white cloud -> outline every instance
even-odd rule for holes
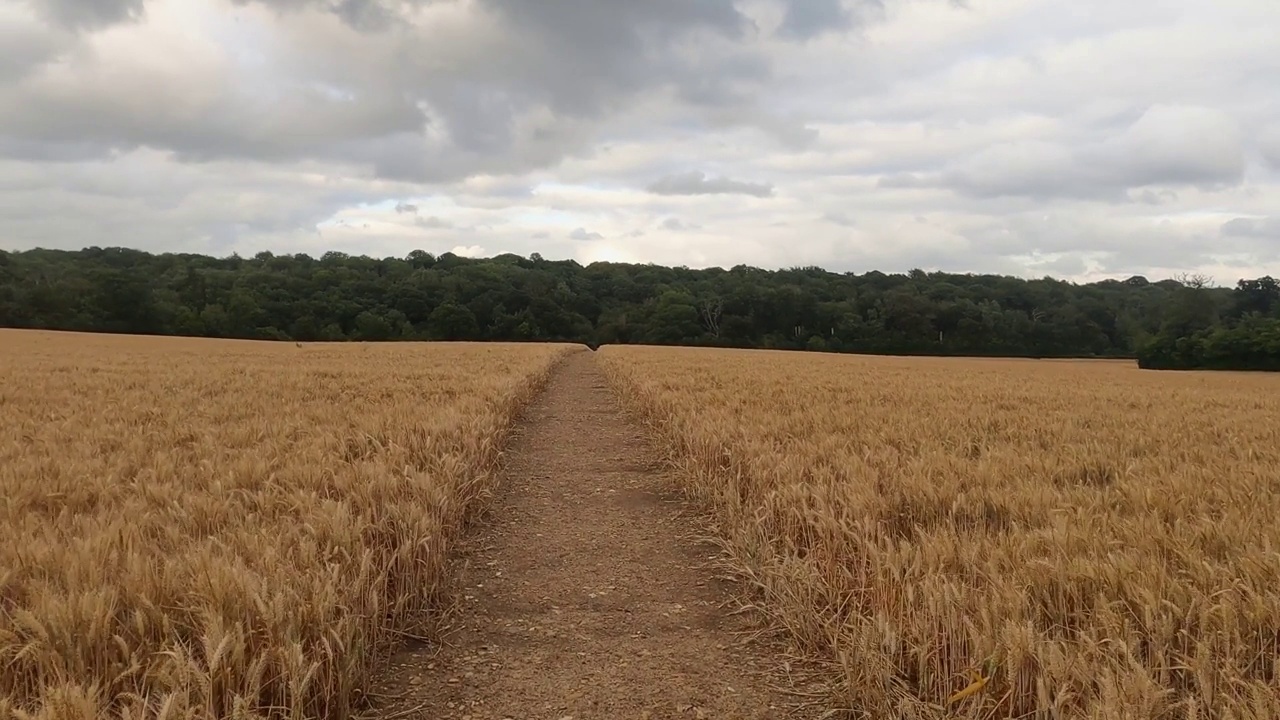
[[[474,258],[479,257],[484,257],[487,253],[483,247],[476,245],[470,246],[454,246],[449,252],[462,257]]]

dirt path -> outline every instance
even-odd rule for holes
[[[543,395],[529,408],[510,448],[504,484],[483,526],[461,554],[466,566],[460,570],[461,603],[442,648],[409,651],[398,659],[388,692],[403,698],[380,712],[383,717],[529,720],[667,718],[782,718],[785,704],[766,689],[758,662],[742,647],[741,622],[721,607],[727,592],[704,566],[714,551],[687,536],[693,526],[684,506],[673,493],[642,430],[624,416],[591,352],[582,352],[562,364]]]

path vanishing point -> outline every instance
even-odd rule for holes
[[[625,415],[591,352],[576,352],[560,364],[543,393],[527,408],[510,441],[502,483],[484,520],[459,549],[459,603],[439,646],[404,651],[395,660],[383,691],[388,700],[373,717],[422,720],[707,719],[741,720],[786,717],[786,703],[766,682],[767,663],[753,653],[744,631],[747,621],[731,613],[729,590],[708,566],[717,550],[694,539],[697,518],[678,496],[644,430]]]

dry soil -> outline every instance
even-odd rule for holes
[[[483,521],[459,554],[459,603],[440,642],[403,652],[396,660],[381,695],[386,698],[376,714],[383,718],[524,719],[704,718],[729,719],[779,718],[787,715],[785,699],[770,689],[760,651],[744,632],[749,621],[731,611],[729,588],[709,566],[716,549],[695,539],[696,517],[675,492],[645,431],[624,414],[590,351],[566,359],[514,432],[500,490]]]

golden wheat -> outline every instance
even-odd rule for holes
[[[608,373],[631,407],[643,415],[669,440],[691,493],[708,504],[737,566],[759,589],[770,614],[809,652],[832,661],[834,701],[857,717],[1280,718],[1280,377],[1221,373],[1168,374],[1139,371],[1129,363],[876,358],[774,352],[609,347],[601,351]]]
[[[504,431],[567,346],[498,344],[305,345],[0,331],[0,719],[85,720],[100,718],[346,718],[360,705],[361,690],[402,636],[425,628],[441,591],[449,545],[491,480]]]

